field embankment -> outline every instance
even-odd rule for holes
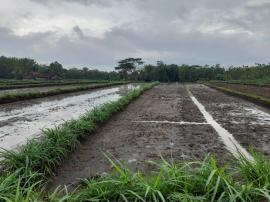
[[[68,85],[64,85],[58,86],[60,85],[53,86],[55,85],[49,86],[51,85],[47,86],[37,87],[33,88],[29,87],[23,88],[18,88],[10,89],[0,90],[0,96],[6,94],[26,93],[35,92],[46,92],[51,90],[55,90],[60,88],[61,89],[67,89],[79,87],[83,86],[85,87],[93,85],[96,85],[96,83],[93,83],[89,84],[78,84]]]
[[[111,81],[101,80],[82,80],[76,81],[72,80],[70,81],[66,80],[54,81],[35,81],[31,80],[29,81],[4,81],[0,82],[0,90],[16,89],[25,88],[30,88],[54,86],[73,85],[96,84],[94,83],[107,83]]]
[[[265,86],[266,87],[270,87],[270,80],[269,78],[266,78],[262,79],[249,79],[233,80],[227,80],[223,81],[219,80],[213,80],[209,82],[212,83],[217,83],[234,84],[250,85],[253,86],[251,85],[257,86],[261,86],[261,87]]]
[[[217,82],[212,82],[210,83],[206,83],[208,86],[216,89],[229,94],[243,98],[266,107],[270,108],[270,86],[249,85],[241,84],[226,83],[222,82],[221,83]]]
[[[45,91],[32,91],[26,92],[8,93],[0,94],[0,104],[4,104],[14,102],[23,100],[27,100],[36,98],[40,98],[45,97],[52,96],[69,93],[73,92],[84,91],[92,89],[94,89],[106,87],[117,85],[125,84],[128,82],[111,82],[109,83],[94,84],[88,85],[81,85],[76,87],[72,87],[68,88],[69,87],[61,88],[61,87]]]

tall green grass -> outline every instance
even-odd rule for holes
[[[212,202],[216,201],[223,202],[259,202],[270,201],[269,187],[270,183],[269,173],[270,165],[262,154],[253,153],[254,161],[251,162],[243,156],[232,164],[225,164],[225,166],[220,166],[215,158],[208,155],[203,161],[199,161],[175,163],[169,162],[162,158],[159,162],[147,162],[153,164],[156,168],[151,172],[146,174],[140,171],[133,172],[119,161],[113,159],[111,156],[105,155],[112,165],[114,169],[112,173],[100,176],[99,178],[82,179],[81,186],[75,190],[70,192],[65,189],[58,188],[52,193],[48,194],[42,193],[44,181],[39,180],[38,173],[21,172],[17,170],[0,178],[0,199],[10,199],[7,201],[49,201],[53,202],[60,201],[72,202],[83,201],[133,201],[156,202],[172,201],[201,202]]]
[[[66,193],[64,197],[57,197],[56,192],[52,195],[50,200],[55,201],[63,200],[68,201],[141,201],[147,202],[166,201],[196,201],[211,202],[218,201],[241,202],[266,201],[270,200],[269,191],[269,178],[262,178],[261,183],[265,186],[260,186],[256,183],[257,178],[246,180],[247,174],[252,175],[265,169],[261,167],[267,164],[265,159],[261,162],[262,155],[254,155],[255,162],[251,163],[244,157],[231,167],[225,166],[219,166],[216,159],[208,155],[203,161],[185,162],[178,164],[171,163],[163,159],[160,163],[155,163],[157,169],[150,174],[144,174],[139,171],[134,173],[122,164],[117,161],[112,161],[110,157],[108,159],[114,167],[114,173],[100,177],[99,179],[83,179],[81,188],[71,193]],[[251,165],[253,166],[249,173],[242,172]],[[269,163],[266,168],[270,168]]]

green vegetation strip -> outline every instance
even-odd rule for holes
[[[65,89],[57,88],[59,89],[50,90],[46,92],[35,92],[17,93],[13,93],[0,95],[0,104],[2,104],[14,102],[18,101],[31,99],[38,98],[46,97],[51,96],[68,93],[82,91],[99,88],[112,86],[117,85],[125,84],[129,82],[110,82],[112,83],[99,84],[95,84],[88,86],[82,86]]]
[[[231,95],[243,98],[252,102],[260,105],[266,107],[270,108],[270,99],[264,97],[251,93],[247,93],[241,92],[234,90],[222,87],[218,87],[214,85],[208,84],[204,84],[206,85],[217,90],[221,91],[230,95]]]
[[[219,80],[214,80],[208,82],[215,84],[216,83],[217,83],[234,84],[248,85],[255,86],[266,87],[270,87],[270,80],[269,78],[266,78],[262,79],[256,79],[248,80],[244,79],[238,80],[229,80],[225,81]]]
[[[106,122],[113,114],[121,110],[133,100],[140,96],[145,91],[158,84],[159,83],[153,83],[149,84],[143,84],[140,88],[133,91],[127,95],[114,102],[110,102],[92,110],[77,120],[69,121],[60,126],[53,129],[47,129],[43,131],[43,135],[39,138],[30,140],[27,144],[17,151],[14,150],[10,151],[5,150],[1,152],[0,159],[2,159],[0,163],[2,167],[2,175],[0,178],[0,202],[1,199],[9,201],[32,201],[39,197],[47,177],[51,176],[56,168],[60,165],[63,159],[66,158],[69,153],[75,150],[79,143],[79,139],[94,132],[99,124]]]
[[[39,87],[56,86],[71,85],[82,84],[80,85],[95,83],[106,83],[110,81],[101,80],[99,81],[94,80],[92,81],[69,81],[51,82],[42,82],[30,83],[32,82],[26,83],[9,83],[1,84],[0,82],[0,90],[14,89],[27,88]]]
[[[139,171],[135,173],[131,171],[117,160],[111,160],[114,158],[106,156],[114,168],[115,172],[101,177],[98,179],[88,179],[82,180],[82,187],[74,192],[66,193],[65,196],[59,197],[59,190],[57,190],[49,197],[49,201],[124,201],[135,201],[154,202],[159,201],[163,202],[167,201],[202,202],[212,202],[216,201],[223,202],[250,202],[259,201],[261,202],[270,200],[269,190],[270,188],[270,165],[263,156],[253,153],[255,159],[255,163],[250,163],[243,155],[233,167],[225,166],[219,166],[215,158],[208,156],[202,161],[186,162],[175,164],[162,159],[160,163],[154,162],[149,162],[156,167],[156,171],[146,175]]]

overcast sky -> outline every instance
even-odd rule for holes
[[[0,55],[33,58],[42,64],[57,60],[66,67],[77,66],[96,67],[109,70],[113,68],[118,60],[127,57],[142,57],[147,63],[154,63],[158,60],[162,60],[166,63],[187,64],[215,64],[230,65],[251,64],[255,62],[266,63],[270,62],[270,0],[1,0],[0,11]]]

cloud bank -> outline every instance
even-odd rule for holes
[[[187,1],[181,0],[93,0],[2,0],[0,10],[0,55],[23,57],[30,57],[42,62],[47,63],[56,60],[68,67],[75,66],[94,66],[104,70],[111,70],[119,59],[127,57],[142,57],[146,62],[153,63],[158,60],[162,60],[167,63],[188,64],[215,64],[232,65],[251,64],[255,62],[266,63],[270,62],[269,54],[270,46],[270,0],[191,0]]]

